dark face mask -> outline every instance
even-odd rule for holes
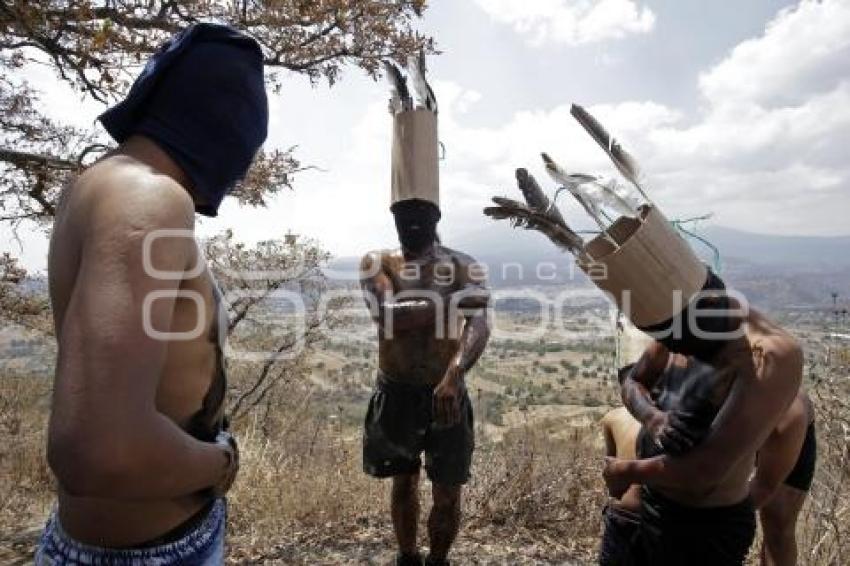
[[[437,240],[436,227],[440,217],[440,211],[435,205],[429,202],[416,199],[411,199],[396,203],[391,207],[394,217],[399,239],[403,249],[414,253],[423,251]]]
[[[707,278],[702,290],[705,294],[689,305],[675,317],[653,326],[642,328],[646,332],[659,335],[656,339],[670,351],[687,356],[691,356],[706,362],[711,361],[724,346],[729,343],[730,338],[708,337],[706,335],[735,332],[740,326],[740,320],[735,316],[722,314],[709,316],[699,316],[700,311],[710,310],[717,311],[730,311],[732,307],[728,296],[725,291],[725,284],[719,277],[709,270]],[[692,311],[696,315],[692,324],[690,320]]]

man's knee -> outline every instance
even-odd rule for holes
[[[461,490],[461,486],[444,486],[434,485],[433,490],[433,502],[434,508],[443,511],[454,511],[460,508]]]
[[[418,496],[419,474],[410,474],[408,475],[404,475],[394,476],[392,480],[392,496],[394,500],[407,500],[414,499]]]

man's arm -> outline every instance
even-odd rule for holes
[[[751,495],[754,505],[758,508],[762,507],[774,494],[776,490],[791,472],[795,465],[804,442],[809,421],[809,415],[803,400],[798,396],[759,451],[757,466],[755,475],[751,482]]]
[[[465,386],[464,381],[465,374],[472,369],[485,350],[491,331],[488,316],[489,294],[484,283],[482,274],[476,272],[477,267],[472,261],[461,263],[462,288],[453,295],[452,302],[458,305],[466,314],[457,352],[453,357],[443,378],[434,391],[435,414],[437,422],[449,425],[459,422],[461,417],[460,406],[460,394]],[[450,317],[455,309],[450,307]]]
[[[148,305],[150,327],[160,331],[170,330],[179,280],[165,280],[148,275],[143,265],[143,239],[153,229],[193,230],[194,214],[192,203],[182,188],[167,186],[120,187],[121,203],[113,207],[103,206],[89,219],[77,277],[61,330],[53,401],[48,437],[48,461],[63,489],[76,496],[119,498],[172,498],[204,490],[222,482],[229,473],[232,452],[218,444],[200,442],[183,431],[174,422],[156,410],[155,398],[169,343],[145,331],[144,300],[156,293],[163,295]],[[151,263],[157,270],[181,273],[197,262],[197,247],[192,238],[176,238],[152,247]]]
[[[681,457],[660,456],[643,460],[629,461],[607,459],[604,474],[609,485],[644,483],[661,487],[675,487],[685,485],[702,489],[708,492],[724,480],[730,469],[744,458],[752,456],[764,442],[792,401],[800,385],[803,359],[800,347],[791,337],[775,337],[770,349],[764,352],[760,369],[750,364],[740,364],[737,369],[739,373],[726,402],[717,416],[705,441],[696,449]]]
[[[614,436],[612,431],[611,414],[609,411],[602,419],[600,423],[602,428],[605,447],[605,455],[608,457],[616,457],[617,453],[617,448]]]
[[[670,355],[669,351],[659,342],[653,342],[646,349],[632,371],[627,372],[621,386],[621,396],[624,405],[636,420],[646,425],[659,419],[662,413],[655,405],[650,394],[651,389],[662,375]]]
[[[621,386],[621,394],[624,405],[634,418],[644,426],[660,450],[670,454],[681,454],[691,450],[698,440],[690,430],[683,424],[675,411],[667,412],[658,409],[652,397],[650,391],[663,374],[673,355],[660,342],[654,342],[647,347],[643,355],[638,361],[632,371],[626,371]]]
[[[475,364],[483,352],[489,339],[490,329],[486,311],[483,310],[467,318],[460,339],[458,352],[452,359],[443,378],[434,391],[434,398],[436,418],[437,422],[446,425],[451,425],[460,421],[461,415],[460,409],[461,393],[465,387],[464,379],[465,375]]]
[[[450,365],[457,368],[463,374],[471,370],[482,354],[489,339],[490,333],[490,327],[488,317],[490,294],[486,286],[486,277],[478,264],[469,256],[461,255],[458,260],[461,288],[451,296],[450,315],[454,315],[452,306],[456,305],[465,314],[465,323],[459,342],[459,348]]]
[[[360,269],[361,275],[360,282],[366,302],[373,320],[383,330],[405,330],[435,325],[438,307],[436,302],[425,297],[394,300],[392,296],[394,290],[392,282],[382,267],[380,255],[374,252],[362,257]]]

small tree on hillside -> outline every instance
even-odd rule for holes
[[[225,292],[224,297],[229,319],[227,331],[230,345],[235,354],[229,364],[231,376],[232,419],[237,420],[259,406],[265,414],[273,406],[281,386],[305,375],[309,370],[308,358],[313,347],[327,329],[334,329],[340,322],[339,313],[348,303],[344,299],[330,301],[320,309],[322,296],[328,290],[328,282],[321,268],[330,257],[314,241],[270,240],[249,246],[235,240],[230,230],[204,242],[205,255],[210,259],[210,266]],[[297,297],[304,307],[302,315],[293,314],[288,297]],[[293,324],[296,316],[300,316],[300,327]],[[239,356],[247,351],[252,356]]]

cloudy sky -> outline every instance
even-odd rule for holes
[[[538,153],[545,150],[569,170],[613,175],[608,159],[568,114],[571,102],[583,104],[619,137],[643,167],[652,198],[673,218],[713,212],[716,224],[769,234],[850,235],[850,1],[834,0],[792,2],[773,0],[724,1],[672,0],[434,0],[420,27],[435,37],[442,54],[430,61],[432,82],[440,103],[440,137],[447,151],[441,170],[444,240],[461,239],[488,222],[479,212],[491,195],[514,193],[513,170],[526,166],[550,192],[554,189],[543,169]],[[354,255],[396,242],[389,206],[389,156],[391,120],[387,110],[387,88],[352,69],[336,87],[312,86],[302,77],[287,77],[282,94],[273,98],[269,147],[299,146],[298,156],[321,169],[298,176],[295,192],[283,194],[262,211],[226,204],[219,218],[200,223],[205,235],[231,226],[245,241],[279,237],[288,230],[316,238],[335,254]],[[31,80],[43,89],[52,112],[89,125],[100,108],[80,103],[77,96],[45,74],[35,73]],[[3,247],[23,255],[29,268],[43,269],[46,245],[41,237],[23,234],[24,250],[3,232]],[[580,227],[589,225],[571,203],[564,202],[566,217]]]

